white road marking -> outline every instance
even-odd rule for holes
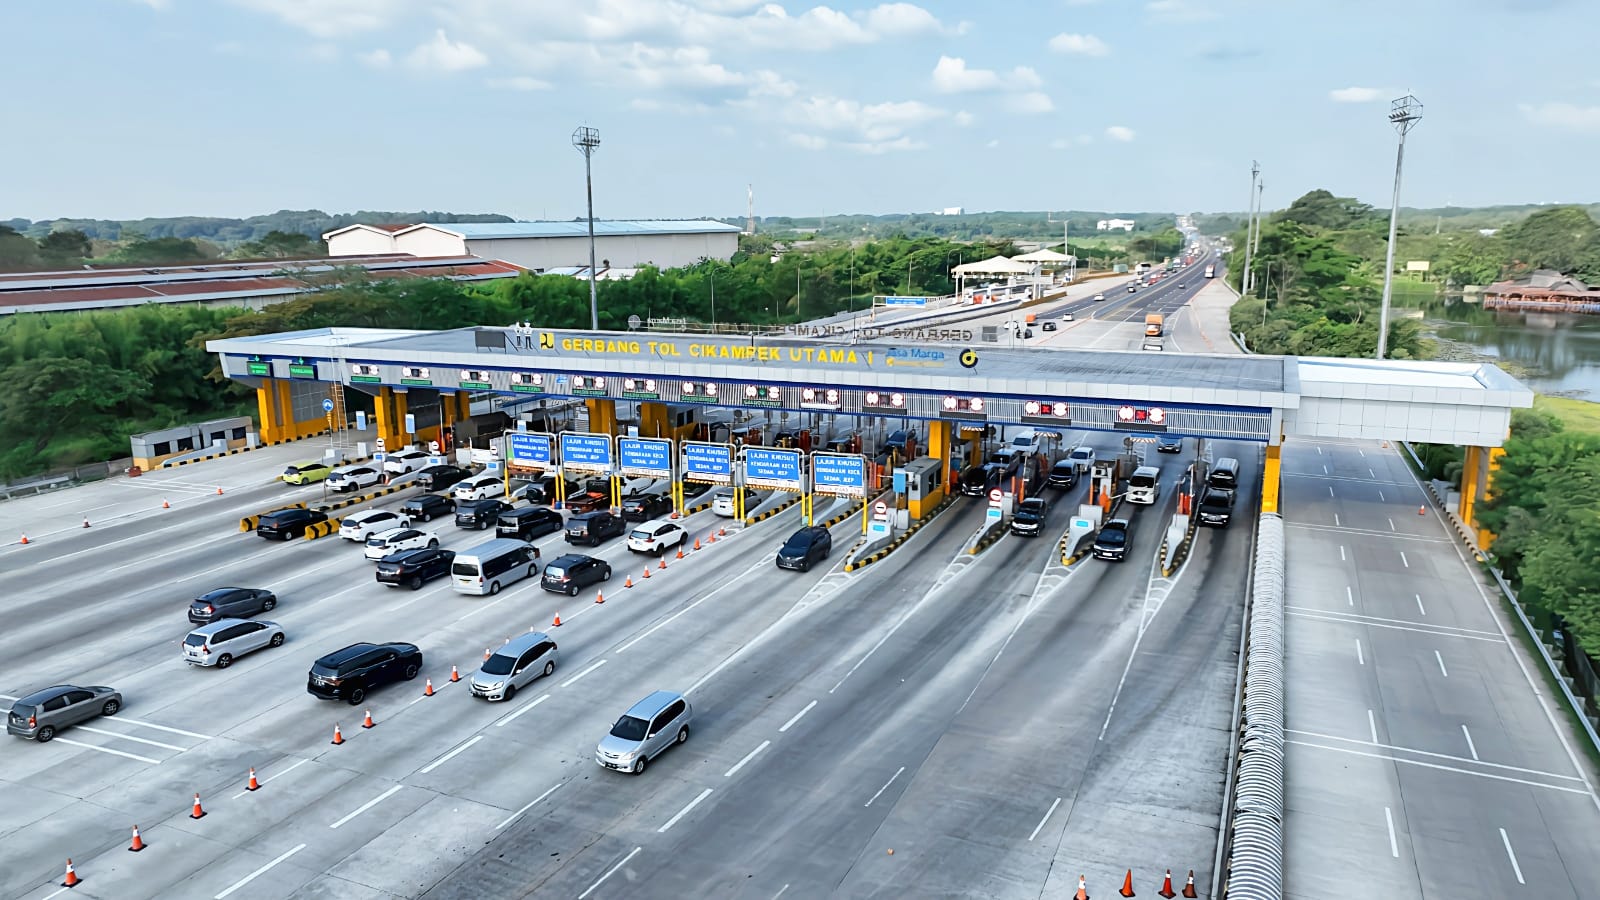
[[[1348,618],[1353,621],[1359,620],[1361,624],[1384,622],[1418,625],[1427,629],[1437,629],[1443,632],[1459,632],[1478,635],[1495,636],[1496,632],[1452,626],[1417,623],[1405,620],[1377,617],[1363,614],[1341,613],[1293,605],[1289,605],[1284,608],[1291,612],[1320,613]]]
[[[67,738],[56,737],[55,742],[94,750],[105,753],[156,765],[160,764],[161,760],[140,756],[126,752],[75,741]]]
[[[470,739],[420,770],[421,775],[430,773],[441,765],[463,752],[483,739],[483,735],[476,735]]]
[[[1473,761],[1479,761],[1479,756],[1474,743],[1466,725],[1462,723],[1461,728]]]
[[[530,711],[543,702],[549,699],[551,695],[547,693],[524,705],[504,717],[495,723],[495,727],[502,727],[524,714]]]
[[[1380,537],[1389,540],[1402,540],[1415,542],[1447,544],[1452,542],[1445,538],[1433,537],[1397,532],[1392,532],[1348,526],[1336,527],[1337,526],[1305,522],[1291,522],[1285,524],[1285,528],[1292,528],[1326,532],[1339,532]]]
[[[769,746],[771,742],[770,740],[764,740],[763,742],[733,766],[724,773],[724,777],[730,777],[734,775],[756,756]]]
[[[784,894],[788,889],[791,885],[786,883],[779,891],[778,893],[773,896],[772,900],[776,900]]]
[[[558,788],[562,785],[558,783],[547,790],[503,821],[496,826],[496,830],[503,828],[522,815],[530,808],[546,798]]]
[[[148,722],[123,716],[118,716],[115,721],[132,724],[186,736],[201,740],[212,740],[213,736]]]
[[[779,733],[784,733],[801,719],[807,713],[817,705],[818,701],[814,699],[790,719],[779,729]]]
[[[1419,593],[1415,595],[1415,598],[1421,615],[1426,616],[1426,611],[1422,600]]]
[[[280,855],[271,861],[262,866],[231,886],[214,896],[213,900],[222,900],[279,864],[291,857],[306,847],[306,843],[301,843]]]
[[[1408,560],[1404,551],[1400,551],[1400,556],[1403,563],[1405,567],[1409,568],[1409,564]]]
[[[1376,479],[1376,475],[1372,468],[1369,467],[1369,475],[1374,479]]]
[[[1325,463],[1322,467],[1324,471],[1324,475],[1329,474],[1329,470],[1327,465]]]
[[[1445,626],[1417,627],[1384,623],[1393,620],[1365,621],[1350,618],[1345,614],[1322,614],[1315,612],[1299,612],[1289,611],[1288,615],[1310,619],[1371,627],[1385,628],[1438,636],[1446,636],[1495,643],[1505,643],[1503,639],[1448,631],[1435,630]]]
[[[1351,586],[1347,586],[1347,605],[1348,605],[1353,607],[1354,603],[1353,594],[1353,589]]]
[[[1398,846],[1391,808],[1386,806],[1385,809],[1385,814],[1392,857],[1399,858]]]
[[[1374,712],[1370,707],[1367,711],[1367,716],[1369,724],[1369,730],[1371,734],[1371,743],[1375,745],[1378,744],[1378,734]]]
[[[1318,455],[1322,455],[1322,447],[1319,445],[1317,445],[1316,448]]]
[[[621,860],[578,896],[578,900],[583,900],[637,854],[642,851],[642,847],[637,846],[631,851]]]
[[[1330,497],[1335,497],[1333,486],[1329,485],[1328,488]]]
[[[1393,519],[1389,516],[1388,521],[1391,531],[1397,530]]]
[[[43,900],[52,900],[59,895],[71,890],[67,887],[63,886],[57,888],[57,889],[44,897]]]
[[[905,770],[905,766],[901,766],[897,771],[863,806],[869,808],[872,804]]]
[[[683,691],[685,695],[691,694],[732,663],[739,657],[739,653],[730,654],[730,655]]]
[[[291,771],[311,761],[309,758],[302,758],[282,771],[274,774],[268,777],[258,777],[257,782],[263,786],[270,781],[274,780],[287,774]],[[251,793],[248,789],[233,795],[232,799],[237,799]]]
[[[579,672],[560,684],[562,688],[569,687],[585,676],[591,673],[605,664],[607,659],[602,658]]]
[[[1439,651],[1435,650],[1435,655],[1442,675],[1447,678],[1448,677],[1448,673],[1446,669],[1445,664]]]
[[[908,621],[910,617],[920,606],[920,603],[905,613],[853,667],[827,692],[831,695],[882,646],[892,637],[894,633]]]
[[[1464,764],[1472,761],[1464,757],[1389,744],[1375,743],[1358,739],[1296,729],[1285,729],[1285,733],[1312,738],[1386,750],[1417,756],[1422,756]],[[1478,761],[1477,766],[1566,781],[1581,782],[1581,777],[1540,770],[1496,763]],[[1337,747],[1320,747],[1327,750],[1344,751]],[[1474,770],[1460,769],[1469,774],[1481,774]],[[1382,755],[1376,758],[1390,758]],[[1396,758],[1403,762],[1409,760]],[[1321,746],[1312,744],[1306,746]]]
[[[1346,548],[1341,544],[1340,549],[1341,561],[1347,561]]]
[[[402,790],[402,785],[396,784],[378,796],[362,805],[347,815],[330,824],[330,828],[337,829],[359,815],[375,806],[382,801]]]
[[[1387,754],[1365,752],[1348,748],[1334,747],[1291,739],[1285,743],[1318,749],[1428,768],[1438,770],[1543,788],[1564,792],[1586,795],[1590,792],[1579,788],[1573,788],[1456,767],[1403,758]]]
[[[1334,513],[1334,521],[1335,527],[1339,527],[1341,525],[1339,513]]]
[[[1061,802],[1062,798],[1056,798],[1028,838],[1029,843],[1034,841],[1038,834]]]
[[[1364,455],[1364,451],[1362,448],[1358,447],[1358,452],[1364,459],[1365,453]]]
[[[633,639],[618,647],[615,652],[620,654],[701,604],[714,597],[723,591],[735,586],[745,586],[748,582],[743,576],[757,568],[769,565],[766,555],[762,554],[759,560],[730,582],[699,599],[648,629]]]
[[[85,725],[79,725],[75,730],[106,735],[117,739],[135,742],[170,750],[181,753],[188,749],[183,747],[153,740],[123,734],[113,731]]]
[[[1386,502],[1385,496],[1381,488],[1378,492],[1380,500],[1380,502]]]
[[[1512,848],[1506,830],[1500,827],[1499,831],[1504,847],[1506,851],[1515,875],[1520,885],[1526,883],[1514,852]]]
[[[1365,665],[1361,640],[1358,637],[1355,641],[1355,645],[1358,658],[1358,663],[1363,666]]]
[[[0,694],[0,699],[11,701],[15,701],[20,699],[20,697],[12,695],[4,694]]]
[[[714,791],[710,788],[706,788],[690,802],[658,829],[657,833],[664,833],[668,830],[691,811]]]

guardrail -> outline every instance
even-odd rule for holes
[[[1226,871],[1217,873],[1223,886],[1217,896],[1231,900],[1279,900],[1284,894],[1286,760],[1285,751],[1285,545],[1283,517],[1275,513],[1261,514],[1251,578],[1250,606],[1246,627],[1242,700],[1237,725],[1237,765],[1232,796],[1224,813],[1229,822],[1218,840],[1225,842]]]

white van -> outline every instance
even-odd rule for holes
[[[452,497],[459,502],[464,502],[485,499],[504,493],[504,484],[502,476],[498,473],[481,473],[458,482],[452,489]]]
[[[1160,492],[1159,477],[1160,472],[1158,468],[1150,466],[1141,466],[1136,469],[1130,478],[1126,499],[1130,502],[1146,505],[1152,505],[1156,502]]]
[[[451,584],[456,592],[475,595],[497,594],[501,588],[538,575],[540,568],[538,563],[539,549],[521,540],[505,538],[492,540],[456,555],[451,565]]]

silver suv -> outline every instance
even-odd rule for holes
[[[490,656],[469,680],[469,688],[472,695],[490,700],[511,700],[518,689],[525,686],[536,678],[553,674],[558,661],[558,646],[546,633],[530,632],[514,638]]]
[[[58,685],[38,691],[15,701],[7,718],[7,733],[44,742],[51,740],[60,728],[79,723],[99,715],[111,716],[120,710],[122,703],[121,693],[107,686],[78,687],[71,685]]]
[[[225,618],[192,630],[186,637],[183,644],[184,661],[192,665],[226,668],[238,657],[265,647],[279,647],[284,643],[285,635],[280,626],[273,622],[232,618]]]
[[[635,704],[618,720],[596,748],[596,761],[601,767],[640,774],[644,772],[647,762],[674,744],[688,740],[692,710],[686,698],[680,693],[669,691],[656,691]]]

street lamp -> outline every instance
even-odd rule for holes
[[[591,330],[598,330],[596,279],[596,262],[592,189],[591,160],[593,154],[601,142],[597,129],[582,125],[572,133],[572,144],[585,157],[586,192],[587,196],[589,253],[589,279],[591,314]]]
[[[1387,332],[1392,288],[1398,213],[1405,139],[1408,132],[1422,118],[1423,106],[1414,96],[1408,94],[1391,102],[1389,120],[1399,134],[1389,229],[1377,346],[1377,360],[1385,359],[1387,352]]]

